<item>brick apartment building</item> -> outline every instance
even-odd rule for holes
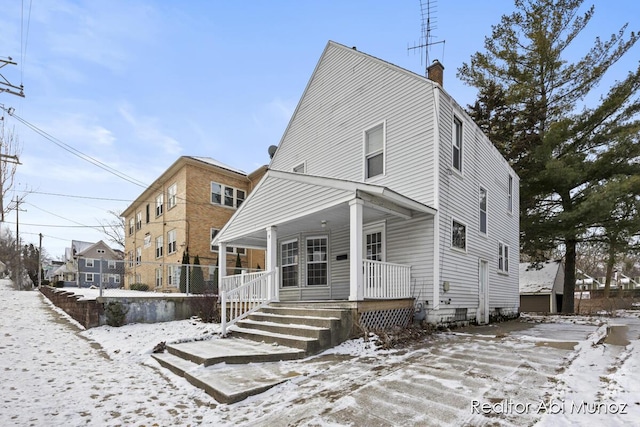
[[[132,283],[148,284],[150,290],[169,292],[178,290],[179,271],[184,251],[188,249],[191,264],[198,255],[206,280],[212,281],[219,249],[211,244],[211,240],[235,212],[268,169],[264,166],[249,174],[207,157],[182,156],[173,164],[122,213],[125,223],[125,287],[129,289]],[[243,268],[251,270],[264,267],[264,251],[227,247],[227,270],[233,271],[239,253]]]

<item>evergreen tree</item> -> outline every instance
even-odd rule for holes
[[[203,294],[205,290],[204,283],[204,277],[202,268],[200,264],[199,256],[197,254],[194,259],[193,265],[192,267],[190,279],[191,287],[190,292],[196,294]]]
[[[219,256],[216,260],[216,263],[213,276],[213,282],[214,294],[218,294],[219,292]]]
[[[502,17],[499,25],[493,26],[491,36],[485,38],[485,53],[476,52],[458,71],[458,76],[466,83],[479,89],[480,97],[469,113],[477,118],[506,117],[507,121],[493,120],[489,135],[499,135],[497,146],[521,178],[520,196],[521,250],[535,259],[559,244],[565,250],[565,274],[563,312],[574,312],[574,299],[576,246],[593,226],[599,223],[602,213],[589,208],[594,189],[613,180],[640,173],[639,165],[635,160],[640,155],[638,139],[640,102],[638,96],[640,85],[640,67],[614,84],[595,106],[585,106],[585,98],[593,92],[610,66],[617,62],[639,40],[636,33],[625,36],[627,24],[607,40],[596,39],[592,47],[577,62],[569,63],[566,58],[568,49],[594,15],[593,6],[580,15],[581,0],[515,0],[516,12]]]
[[[190,263],[190,258],[188,252],[188,248],[186,248],[183,254],[181,265],[180,273],[179,286],[180,292],[185,293],[187,292],[187,284],[188,266]]]

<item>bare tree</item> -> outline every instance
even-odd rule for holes
[[[109,210],[110,218],[100,221],[100,225],[103,233],[107,236],[108,241],[117,245],[123,250],[125,247],[125,222],[123,217],[121,216],[122,212],[115,210]]]
[[[5,204],[5,196],[13,188],[16,169],[19,163],[18,156],[22,149],[14,128],[6,129],[4,117],[0,117],[0,222],[4,222],[6,214],[11,208]],[[26,195],[26,194],[19,198],[20,202]]]

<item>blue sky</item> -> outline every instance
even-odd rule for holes
[[[25,99],[0,92],[0,104],[14,108],[19,117],[58,140],[143,183],[149,184],[181,155],[208,156],[248,172],[268,162],[267,146],[277,144],[328,40],[336,41],[423,75],[425,64],[419,52],[406,50],[421,40],[420,0],[389,1],[371,0],[246,1],[78,0],[28,0],[5,2],[0,20],[0,57],[10,56],[19,64],[0,70],[13,84],[24,84]],[[20,213],[21,239],[37,245],[39,232],[44,235],[43,246],[52,258],[60,258],[73,239],[95,242],[106,237],[92,227],[110,218],[108,210],[122,210],[142,192],[144,188],[117,177],[67,152],[5,113],[6,124],[15,127],[22,147],[15,190],[30,191]],[[439,0],[432,15],[433,37],[446,42],[432,47],[429,59],[439,59],[445,66],[444,87],[462,106],[474,102],[476,91],[457,82],[456,71],[475,52],[483,49],[483,40],[503,14],[513,11],[513,1],[497,0],[490,2]],[[576,47],[590,47],[596,35],[606,38],[630,20],[630,30],[640,30],[640,1],[595,1],[595,17]],[[638,66],[639,45],[611,70],[602,87]],[[5,225],[15,232],[15,212],[10,212]],[[98,197],[118,200],[98,200],[85,197]]]

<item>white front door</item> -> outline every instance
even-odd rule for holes
[[[478,290],[479,298],[479,303],[477,317],[477,321],[481,324],[485,324],[489,322],[489,283],[488,266],[488,262],[484,260],[479,260],[479,286]]]

